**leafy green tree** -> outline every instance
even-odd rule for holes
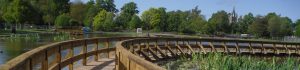
[[[141,15],[142,20],[146,23],[145,24],[150,26],[149,29],[153,29],[155,31],[166,31],[167,29],[166,21],[167,15],[165,11],[165,8],[151,8],[148,10],[143,12],[142,17]]]
[[[295,31],[295,35],[299,37],[300,37],[300,19],[299,19],[294,23],[296,24]]]
[[[281,17],[281,21],[282,25],[281,23],[280,27],[281,25],[280,30],[281,28],[280,33],[282,33],[283,36],[288,36],[292,35],[293,31],[292,24],[292,20],[290,18],[286,17]]]
[[[214,34],[225,33],[229,33],[231,30],[229,23],[228,15],[227,12],[223,11],[218,11],[218,12],[213,14],[211,18],[209,19],[208,24],[208,28],[210,29],[205,29],[209,31],[206,33]]]
[[[113,24],[113,20],[114,14],[112,12],[108,12],[105,10],[103,10],[99,12],[94,18],[93,24],[94,30],[109,31],[113,30],[112,27],[114,26]]]
[[[267,30],[268,29],[267,26],[268,28],[268,23],[267,19],[261,16],[257,16],[256,18],[255,16],[255,19],[253,23],[249,25],[248,31],[249,33],[254,35],[258,37],[265,37],[269,36],[269,34]]]
[[[65,28],[69,26],[72,26],[72,24],[70,24],[71,17],[67,14],[61,14],[63,15],[59,15],[56,19],[55,22],[55,26],[58,28]]]
[[[238,25],[239,23],[237,31],[240,33],[247,33],[248,29],[248,26],[253,23],[254,19],[254,17],[252,13],[249,13],[245,15],[244,14],[243,18],[239,18],[239,20]]]
[[[179,31],[178,28],[179,30],[179,26],[182,22],[181,17],[180,19],[181,16],[179,15],[183,12],[179,10],[177,11],[172,11],[167,13],[168,17],[167,20],[168,28],[167,26],[167,31],[177,31],[175,32]]]
[[[95,4],[94,0],[91,0],[87,2],[87,6],[86,9],[87,7],[87,12],[85,13],[84,24],[86,26],[92,27],[93,19],[95,16],[95,14],[96,16],[98,12],[99,12],[96,6],[95,5]]]
[[[140,16],[134,15],[133,15],[130,22],[129,23],[129,28],[133,30],[134,29],[138,28],[142,28],[143,26],[143,24],[140,18],[138,17]]]
[[[7,22],[12,24],[13,28],[12,27],[12,32],[14,32],[16,24],[20,24],[21,26],[21,23],[25,23],[27,18],[31,18],[29,17],[28,17],[30,13],[29,8],[28,2],[21,0],[14,0],[9,4],[8,5],[2,17],[3,17],[3,19]]]
[[[118,26],[119,29],[127,29],[125,28],[130,29],[130,27],[126,27],[130,25],[129,23],[134,15],[140,12],[137,10],[137,6],[136,3],[132,2],[128,2],[130,3],[126,3],[121,9],[121,12],[119,16],[116,17],[116,21],[115,22]]]
[[[281,37],[285,36],[293,34],[292,33],[292,29],[291,25],[292,23],[291,19],[290,19],[287,17],[280,17],[280,15],[276,15],[276,13],[269,13],[273,15],[269,16],[271,15],[268,15],[265,17],[270,19],[268,19],[268,30],[270,34],[271,37]]]
[[[86,10],[86,5],[81,1],[79,0],[77,0],[71,4],[70,12],[70,16],[73,17],[71,18],[75,20],[73,21],[80,22],[78,23],[82,24],[84,20],[86,13],[85,15],[87,8]]]
[[[206,20],[205,20],[203,15],[199,14],[201,13],[201,10],[198,9],[198,6],[195,7],[195,8],[189,11],[181,12],[181,17],[180,15],[181,19],[180,17],[181,22],[178,29],[180,33],[187,33],[191,34],[200,33],[204,33],[204,25],[206,24]],[[171,24],[173,23],[168,23]],[[169,16],[168,18],[170,18]]]
[[[98,7],[100,11],[100,9],[102,9],[106,10],[106,11],[115,13],[119,11],[114,7],[116,7],[114,3],[114,0],[96,0],[96,7]]]

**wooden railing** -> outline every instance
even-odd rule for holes
[[[117,56],[117,62],[116,69],[121,70],[164,70],[164,69],[157,65],[152,62],[154,62],[168,59],[172,58],[177,57],[180,55],[191,55],[196,53],[200,54],[204,54],[212,52],[216,52],[239,55],[240,54],[254,55],[265,56],[296,56],[298,57],[300,53],[299,49],[300,43],[292,42],[267,41],[249,40],[229,39],[225,39],[203,38],[145,38],[143,39],[136,39],[126,40],[121,42],[117,44]]]
[[[154,62],[176,57],[180,55],[190,55],[196,53],[204,54],[212,52],[230,53],[237,54],[265,55],[278,56],[286,55],[293,56],[299,56],[300,51],[299,50],[300,43],[290,42],[268,41],[247,40],[231,39],[224,39],[202,38],[156,38],[118,37],[113,38],[97,38],[85,39],[73,40],[55,43],[39,47],[23,54],[11,60],[2,66],[1,65],[0,70],[32,70],[36,69],[41,70],[59,70],[64,68],[68,68],[69,70],[73,70],[75,63],[78,62],[85,66],[92,56],[95,61],[101,58],[116,58],[116,70],[163,70],[165,69],[152,62]],[[117,41],[121,41],[117,43]]]
[[[113,38],[98,38],[84,39],[65,41],[51,44],[39,47],[25,53],[9,61],[5,64],[0,67],[0,70],[60,70],[63,68],[68,68],[69,70],[73,70],[74,66],[76,62],[83,64],[81,65],[86,65],[86,63],[90,60],[89,57],[93,57],[94,60],[97,60],[101,58],[110,58],[114,57],[115,53],[115,43],[122,40],[127,39],[132,39],[137,37],[115,37]]]

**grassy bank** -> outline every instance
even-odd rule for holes
[[[201,54],[196,54],[191,57],[193,58],[187,58],[183,57],[178,60],[169,62],[163,65],[163,67],[169,70],[296,70],[294,69],[299,70],[300,68],[299,61],[300,60],[295,57],[287,57],[283,58],[277,57],[266,58],[262,57],[244,56],[237,56],[227,55],[215,53],[213,53],[205,55]]]

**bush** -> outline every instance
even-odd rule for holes
[[[71,22],[70,24],[71,17],[69,15],[65,14],[62,14],[58,16],[55,21],[55,27],[60,28],[69,27],[67,26],[72,26]]]

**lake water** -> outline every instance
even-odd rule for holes
[[[10,40],[2,38],[1,40],[0,38],[0,65],[5,63],[11,59],[17,56],[22,54],[23,53],[38,47],[42,45],[43,45],[55,42],[54,37],[58,36],[58,34],[38,34],[33,36],[39,36],[34,38],[37,38],[35,39],[30,39],[22,38]],[[110,37],[127,36],[136,36],[136,34],[124,33],[102,33],[100,34],[89,34],[85,35],[71,36],[69,36],[76,39],[83,38],[102,37]]]

